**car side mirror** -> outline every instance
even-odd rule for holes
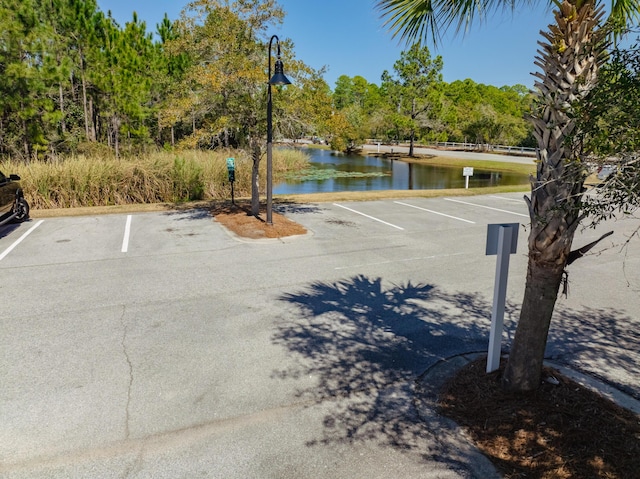
[[[10,174],[9,179],[12,181],[19,181],[21,179],[19,175],[15,174]]]

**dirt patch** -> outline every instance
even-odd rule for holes
[[[251,214],[251,209],[249,205],[245,203],[237,203],[235,204],[216,204],[212,206],[211,212],[215,220],[221,224],[230,231],[241,237],[251,239],[274,238],[280,238],[306,234],[307,230],[299,224],[272,210],[272,225],[266,223],[266,211],[265,207],[261,205],[260,215],[257,217]]]
[[[501,389],[500,384],[503,369],[489,374],[485,374],[486,358],[469,364],[445,385],[440,396],[440,411],[467,429],[477,445],[508,478],[546,479],[589,478],[626,479],[638,476],[640,469],[640,417],[550,369],[545,370],[543,377],[557,379],[558,384],[544,381],[537,391],[526,395],[507,393]]]

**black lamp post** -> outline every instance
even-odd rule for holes
[[[266,222],[269,226],[273,224],[272,219],[272,142],[273,138],[272,125],[272,98],[271,85],[286,85],[291,83],[284,74],[283,69],[283,63],[281,59],[279,40],[277,36],[273,35],[270,40],[269,44],[268,67],[268,87],[267,110],[267,201]],[[274,39],[276,40],[277,48],[277,58],[275,64],[275,70],[273,76],[271,76],[271,50]]]

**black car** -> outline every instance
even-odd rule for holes
[[[6,176],[0,171],[0,226],[11,221],[20,222],[25,221],[29,216],[29,205],[25,199],[19,183],[20,176],[13,174]]]

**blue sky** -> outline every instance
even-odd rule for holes
[[[400,58],[401,51],[408,49],[407,45],[398,43],[385,28],[375,8],[376,0],[278,0],[287,13],[283,25],[268,34],[276,34],[281,38],[290,38],[295,43],[295,56],[316,69],[328,66],[324,78],[332,89],[339,75],[362,76],[372,83],[378,84],[383,70],[392,71],[394,62]],[[465,34],[448,35],[439,47],[428,44],[432,57],[442,55],[444,64],[443,77],[448,82],[470,78],[475,82],[498,86],[521,84],[531,88],[535,79],[530,73],[537,70],[534,63],[540,31],[553,20],[547,2],[539,1],[537,6],[515,12],[497,13]],[[177,19],[183,7],[187,4],[187,0],[98,0],[99,7],[105,12],[111,10],[113,17],[122,25],[132,17],[135,10],[140,19],[146,21],[148,30],[153,31],[166,12],[171,20]]]

